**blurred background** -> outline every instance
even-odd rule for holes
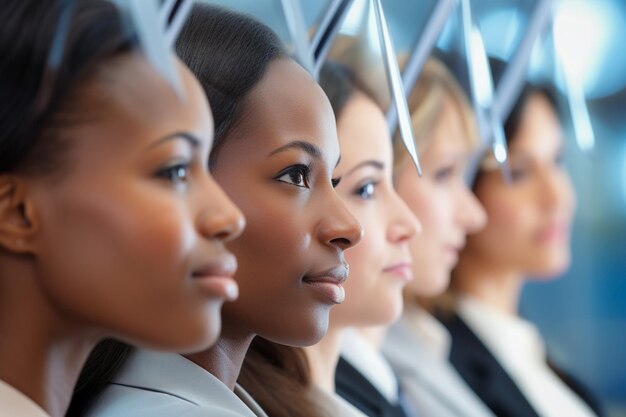
[[[578,207],[573,236],[573,262],[570,271],[562,277],[548,282],[531,281],[525,288],[521,307],[523,315],[537,323],[548,343],[550,352],[556,363],[565,367],[594,390],[604,403],[611,417],[626,417],[626,52],[626,1],[622,0],[382,0],[383,10],[394,48],[401,60],[405,85],[418,75],[420,58],[415,59],[413,70],[403,65],[418,53],[455,53],[458,60],[452,60],[452,69],[466,86],[470,95],[480,101],[472,87],[469,67],[476,64],[476,57],[467,52],[467,32],[463,26],[463,8],[482,37],[482,46],[487,54],[517,64],[518,78],[554,83],[560,92],[567,128],[567,162],[578,196]],[[347,35],[375,30],[364,14],[367,0],[213,0],[209,2],[248,12],[271,26],[285,41],[297,57],[314,73],[317,54],[332,54],[332,50],[323,51],[324,38],[335,34],[326,30],[334,17],[341,16],[340,32]],[[381,54],[379,41],[364,36],[360,47],[375,54]],[[363,60],[361,64],[365,73],[377,72]],[[495,95],[510,87],[494,84]],[[379,86],[383,90],[390,88],[383,81]]]

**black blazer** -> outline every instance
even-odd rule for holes
[[[511,378],[488,349],[460,317],[454,314],[437,315],[450,332],[452,339],[450,355],[450,361],[466,382],[497,417],[540,417]],[[564,383],[582,399],[600,417],[604,416],[600,404],[586,388],[572,377],[548,363]]]
[[[340,396],[367,415],[371,417],[408,417],[401,406],[392,404],[355,368],[349,362],[340,357],[336,371],[335,377],[336,391]]]

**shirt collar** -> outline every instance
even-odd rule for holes
[[[395,404],[398,400],[398,381],[390,365],[378,350],[370,343],[366,340],[354,329],[348,329],[344,334],[342,339],[341,352],[342,356],[368,380],[390,403]]]
[[[501,361],[514,368],[531,363],[546,362],[546,349],[545,344],[536,326],[530,322],[515,315],[505,313],[474,298],[467,296],[461,296],[458,301],[458,312],[460,316],[495,356]]]

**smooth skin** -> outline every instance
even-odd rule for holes
[[[258,335],[277,343],[295,346],[306,346],[318,342],[327,331],[331,307],[343,301],[344,291],[341,285],[349,273],[343,251],[358,243],[362,234],[361,227],[334,190],[333,171],[339,161],[340,153],[332,108],[325,94],[308,73],[290,59],[280,58],[270,63],[264,76],[246,99],[242,119],[220,148],[211,171],[217,180],[247,217],[247,228],[240,238],[228,245],[239,261],[239,268],[235,278],[240,286],[240,296],[237,301],[226,305],[223,312],[223,331],[216,345],[207,351],[187,356],[233,389],[250,342]]]
[[[341,113],[337,126],[342,155],[342,159],[335,172],[342,179],[336,190],[363,226],[365,234],[360,244],[347,252],[346,258],[350,266],[350,278],[346,284],[346,302],[332,310],[329,332],[319,344],[305,349],[312,372],[312,379],[317,386],[329,393],[334,393],[334,375],[339,356],[342,334],[350,327],[386,326],[399,318],[403,307],[402,290],[413,278],[409,242],[420,230],[421,224],[394,190],[392,179],[393,156],[390,136],[384,115],[376,103],[362,93],[357,92],[349,99]]]
[[[509,148],[512,183],[507,185],[498,171],[482,172],[475,188],[476,196],[485,208],[489,220],[484,230],[470,237],[466,249],[462,252],[458,268],[455,274],[455,284],[460,292],[471,295],[504,312],[516,314],[523,281],[529,276],[546,279],[561,275],[570,265],[570,231],[576,204],[575,194],[569,177],[562,164],[564,142],[562,127],[552,104],[541,93],[534,93],[528,100],[523,110],[519,129],[516,136],[511,139]]]
[[[410,242],[411,251],[414,261],[413,266],[414,280],[408,284],[405,293],[411,297],[430,297],[440,295],[449,285],[451,272],[458,260],[459,253],[465,245],[467,234],[476,232],[485,226],[487,219],[485,211],[467,185],[464,178],[467,160],[472,150],[472,145],[462,119],[460,110],[451,98],[447,98],[425,146],[421,153],[423,176],[419,177],[414,166],[407,162],[396,174],[396,187],[399,194],[422,223],[422,233]]]
[[[80,108],[82,117],[62,132],[69,149],[63,157],[64,165],[56,175],[29,175],[17,172],[0,175],[0,378],[28,396],[54,417],[63,416],[82,365],[96,343],[106,337],[115,337],[132,344],[173,351],[199,351],[215,341],[220,330],[220,309],[224,301],[236,298],[236,285],[231,278],[236,268],[235,258],[225,249],[225,243],[241,233],[244,222],[242,215],[207,172],[206,163],[213,138],[213,124],[206,99],[194,76],[180,63],[176,64],[186,99],[182,102],[167,82],[159,76],[141,54],[131,53],[112,60],[67,101]],[[62,115],[77,115],[68,111]]]

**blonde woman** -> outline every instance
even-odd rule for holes
[[[468,416],[473,417],[494,416],[465,383],[448,361],[450,337],[445,328],[423,308],[419,300],[440,295],[448,286],[451,272],[457,262],[459,252],[465,244],[466,235],[484,228],[486,220],[485,212],[466,184],[464,178],[468,159],[479,143],[473,115],[465,95],[449,71],[441,62],[432,59],[427,62],[409,99],[409,104],[416,143],[423,165],[423,177],[418,179],[414,167],[400,141],[396,139],[394,176],[397,191],[422,223],[422,233],[410,241],[414,280],[405,287],[405,307],[400,321],[390,328],[383,344],[383,351],[399,377],[407,401],[419,414],[434,417]]]

